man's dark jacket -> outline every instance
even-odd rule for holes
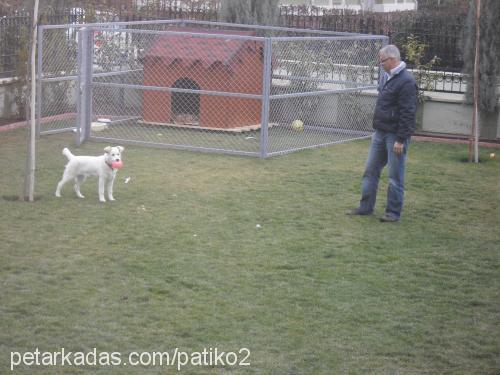
[[[397,141],[402,143],[412,135],[415,130],[417,95],[417,85],[412,75],[404,68],[379,87],[379,93],[373,119],[373,128],[376,129],[397,134]]]

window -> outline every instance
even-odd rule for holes
[[[305,1],[303,0],[286,0],[282,2],[284,6],[285,5],[295,5],[293,6],[301,5],[305,5]]]
[[[312,5],[317,6],[329,6],[330,4],[330,0],[313,0],[312,3]]]

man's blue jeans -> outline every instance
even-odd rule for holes
[[[386,213],[400,219],[402,210],[404,197],[404,183],[406,155],[408,150],[409,143],[409,139],[405,141],[402,155],[396,155],[392,149],[396,140],[396,134],[377,130],[373,135],[368,157],[366,164],[362,182],[362,195],[359,208],[361,211],[369,213],[373,212],[375,205],[379,181],[381,173],[384,167],[388,164],[389,183],[387,197]]]

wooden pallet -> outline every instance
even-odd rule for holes
[[[246,126],[231,128],[227,128],[205,127],[193,124],[181,124],[169,123],[147,122],[139,119],[138,123],[144,125],[151,125],[161,127],[171,128],[200,130],[217,132],[238,133],[242,133],[256,131],[261,128],[261,124],[250,125]],[[278,125],[275,123],[269,123],[269,128]]]

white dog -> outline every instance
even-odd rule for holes
[[[108,199],[113,202],[113,186],[117,171],[122,165],[121,154],[124,150],[122,146],[111,147],[109,146],[104,149],[105,154],[101,156],[76,156],[72,154],[68,148],[64,148],[62,152],[69,160],[65,168],[61,181],[59,182],[55,193],[56,197],[60,197],[61,188],[64,184],[73,179],[75,180],[74,190],[79,198],[84,198],[80,191],[80,186],[88,176],[98,176],[99,182],[99,187],[98,189],[100,202],[105,202],[104,192],[105,188],[105,182],[107,182]]]

